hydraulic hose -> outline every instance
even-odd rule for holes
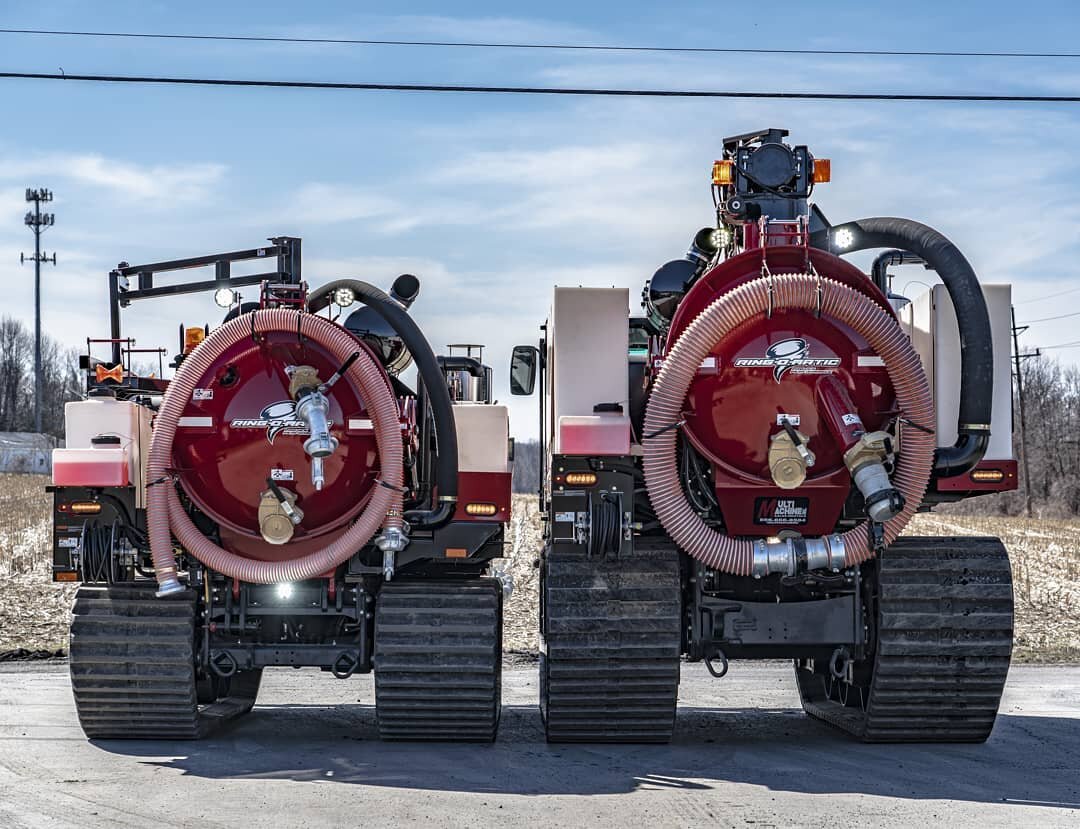
[[[950,477],[970,471],[983,457],[989,442],[993,394],[993,347],[989,317],[981,287],[971,266],[956,246],[941,233],[921,223],[902,218],[876,217],[844,223],[843,227],[851,230],[853,243],[840,251],[831,249],[828,229],[815,232],[811,240],[815,246],[836,253],[846,253],[875,248],[895,248],[920,256],[928,267],[936,271],[946,287],[955,309],[960,334],[961,364],[960,402],[957,440],[954,446],[937,448],[934,469],[935,477]]]
[[[259,561],[236,555],[211,542],[194,524],[182,505],[171,481],[172,447],[179,420],[196,386],[217,358],[229,347],[247,338],[271,332],[285,332],[311,339],[329,350],[342,364],[357,351],[355,339],[346,330],[317,315],[279,308],[258,310],[221,325],[187,356],[169,385],[155,419],[147,468],[148,484],[147,522],[150,545],[160,596],[183,590],[177,578],[172,536],[197,559],[213,570],[251,584],[296,581],[317,576],[338,566],[371,540],[380,527],[386,530],[402,528],[403,452],[397,403],[381,367],[365,348],[343,375],[358,388],[373,422],[381,467],[380,480],[364,510],[344,534],[324,548],[298,558],[279,561]]]
[[[834,280],[806,274],[787,274],[755,279],[715,299],[684,331],[666,356],[646,409],[643,470],[650,501],[663,527],[680,547],[707,565],[732,575],[745,576],[777,571],[768,560],[767,546],[757,541],[730,537],[707,525],[688,501],[680,479],[676,455],[678,430],[670,428],[682,420],[687,391],[703,360],[724,338],[742,324],[772,310],[797,309],[816,311],[846,324],[864,337],[872,349],[884,360],[903,418],[913,426],[903,429],[902,444],[892,481],[906,502],[900,513],[883,525],[883,544],[894,541],[922,503],[932,470],[935,441],[933,433],[934,403],[919,357],[895,320],[867,295]],[[829,561],[841,559],[845,566],[855,565],[876,555],[868,522],[844,533],[818,542]]]
[[[410,511],[404,518],[413,529],[432,529],[442,526],[450,520],[455,512],[458,492],[458,447],[454,414],[446,380],[432,349],[420,329],[404,307],[384,292],[368,283],[352,279],[342,279],[334,281],[311,292],[308,298],[308,310],[314,313],[328,306],[335,290],[339,288],[350,288],[358,299],[373,309],[396,331],[415,360],[418,372],[426,390],[435,426],[437,465],[435,479],[438,501],[434,509]]]

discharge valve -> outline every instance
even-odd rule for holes
[[[886,431],[867,432],[845,387],[834,376],[827,376],[818,381],[816,394],[820,408],[829,429],[843,449],[843,460],[864,500],[867,515],[873,522],[882,523],[898,515],[903,509],[905,501],[902,495],[892,483],[885,465],[893,453],[893,437]]]
[[[783,430],[771,436],[768,457],[770,472],[775,484],[784,489],[795,489],[805,481],[808,468],[815,464],[817,458],[807,445],[808,437],[795,429],[788,418],[780,418],[780,424]]]
[[[304,422],[311,434],[302,446],[311,459],[312,484],[317,491],[321,491],[325,483],[323,459],[332,455],[340,443],[330,432],[329,410],[330,404],[326,393],[343,375],[359,356],[359,352],[354,352],[335,372],[326,383],[321,383],[316,369],[311,366],[287,366],[286,373],[290,378],[289,394],[296,402],[296,417]]]

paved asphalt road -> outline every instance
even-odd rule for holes
[[[209,740],[197,743],[86,741],[76,723],[65,665],[5,666],[0,673],[0,827],[231,827],[376,827],[417,822],[427,826],[704,826],[746,825],[867,826],[1080,826],[1080,667],[1014,667],[995,732],[986,746],[878,746],[857,744],[801,714],[789,666],[734,664],[727,678],[713,681],[700,666],[684,666],[677,737],[671,746],[547,746],[536,710],[536,667],[508,669],[505,680],[503,725],[496,745],[381,744],[377,739],[370,677],[339,681],[317,671],[268,670],[255,712]]]

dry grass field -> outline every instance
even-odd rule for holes
[[[918,516],[908,532],[916,535],[986,535],[1002,537],[1010,553],[1014,573],[1016,610],[1016,660],[1029,662],[1080,661],[1080,521],[964,516],[937,513]],[[0,651],[15,647],[55,648],[64,646],[74,587],[51,584],[49,580],[50,532],[49,500],[43,490],[47,478],[27,475],[0,475]],[[540,546],[540,525],[535,496],[517,495],[504,568],[514,576],[515,590],[506,610],[505,645],[508,652],[530,653],[537,649],[538,573],[534,566]]]

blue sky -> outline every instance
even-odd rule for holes
[[[0,87],[0,278],[9,295],[3,311],[32,321],[32,269],[18,264],[19,250],[32,250],[32,237],[22,225],[24,187],[45,185],[56,192],[57,226],[45,235],[46,250],[58,249],[59,267],[46,269],[43,302],[46,331],[73,346],[106,332],[105,274],[116,262],[161,259],[257,245],[270,234],[302,235],[309,282],[354,275],[385,286],[403,269],[419,274],[424,290],[413,311],[436,347],[461,339],[486,342],[506,401],[505,364],[513,343],[534,341],[554,284],[628,285],[633,299],[658,264],[681,255],[694,231],[712,219],[707,175],[724,135],[779,125],[833,163],[833,183],[816,191],[817,201],[834,222],[870,215],[903,215],[935,225],[960,245],[986,282],[1012,281],[1021,322],[1080,310],[1080,293],[1040,299],[1077,284],[1080,106],[601,99],[117,86],[2,80]],[[665,3],[254,3],[52,2],[44,6],[1,0],[0,27],[377,38],[730,46],[1077,51],[1080,15],[1074,3],[998,3],[916,2],[900,4],[775,2],[768,4]],[[324,80],[680,88],[1080,94],[1080,60],[956,59],[535,52],[280,44],[197,43],[0,35],[0,71],[157,74]],[[217,310],[208,298],[142,304],[124,320],[140,346],[172,345],[177,322],[214,322]],[[1025,338],[1032,347],[1080,339],[1079,317],[1037,324]],[[517,435],[535,434],[534,400],[515,400],[512,414]],[[896,286],[917,294],[925,273],[901,271]],[[1080,349],[1050,352],[1075,363]]]

